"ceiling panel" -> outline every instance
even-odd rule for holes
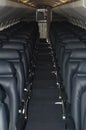
[[[69,2],[71,0],[18,0],[18,1],[28,5],[31,6],[38,8],[40,8],[48,6],[52,8],[53,8],[61,4],[63,4]]]

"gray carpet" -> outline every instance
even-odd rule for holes
[[[62,119],[62,111],[61,106],[55,105],[55,101],[56,103],[58,100],[58,90],[56,84],[56,77],[55,73],[54,73],[56,69],[54,65],[53,67],[53,57],[51,52],[52,50],[47,48],[51,46],[46,43],[40,43],[38,46],[38,57],[36,69],[35,75],[32,88],[32,96],[29,104],[28,113],[28,117],[29,117],[27,122],[26,129],[24,130],[64,130],[64,121]]]

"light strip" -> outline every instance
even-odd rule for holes
[[[71,0],[60,0],[56,2],[57,1],[49,0],[40,0],[42,1],[38,0],[17,0],[20,2],[26,5],[36,8],[41,6],[44,5],[44,6],[47,5],[51,6],[53,8],[58,6],[62,4],[64,4],[70,1]]]
[[[30,1],[28,0],[20,0],[20,2],[26,3]]]

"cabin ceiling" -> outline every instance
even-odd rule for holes
[[[52,8],[56,7],[62,4],[64,4],[70,1],[71,0],[18,0],[18,2],[22,2],[22,3],[27,5],[30,6],[37,8],[51,7]]]

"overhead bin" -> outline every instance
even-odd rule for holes
[[[71,2],[67,4],[54,8],[53,7],[53,11],[64,16],[65,17],[71,22],[74,24],[78,25],[82,27],[85,27],[86,23],[85,21],[86,19],[86,1],[84,0],[80,0],[72,2]]]
[[[16,0],[16,2],[7,0],[0,0],[0,30],[3,30],[3,28],[7,28],[7,27],[12,25],[18,22],[24,17],[25,17],[26,14],[31,13],[35,11],[35,9],[31,7],[28,7],[22,4],[17,2]]]

